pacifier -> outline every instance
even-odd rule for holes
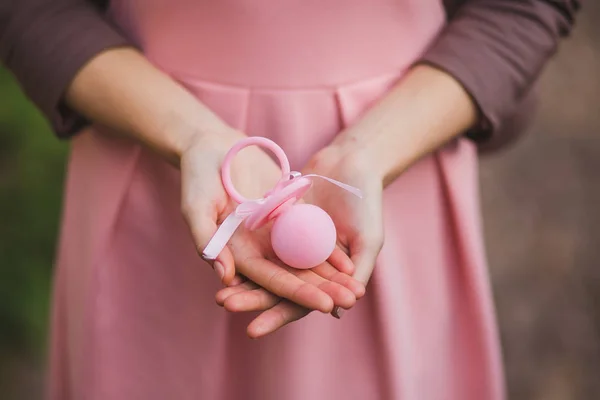
[[[303,176],[299,172],[291,171],[288,158],[282,148],[271,140],[263,137],[249,137],[238,142],[226,154],[221,170],[223,186],[229,195],[238,205],[219,227],[204,250],[203,257],[209,260],[215,260],[240,225],[245,221],[245,227],[251,231],[257,230],[272,220],[271,241],[274,252],[280,260],[291,267],[298,269],[307,269],[315,267],[327,260],[335,249],[337,233],[332,219],[324,210],[314,205],[297,203],[312,186],[312,178],[321,178],[361,198],[362,194],[358,189],[335,180],[315,174]],[[238,192],[231,181],[230,169],[232,160],[241,149],[252,145],[257,145],[271,151],[278,160],[282,171],[282,177],[275,186],[260,199],[247,199]]]

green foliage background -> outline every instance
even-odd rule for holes
[[[25,97],[9,72],[0,67],[0,363],[15,357],[26,357],[40,360],[44,355],[49,311],[50,286],[58,225],[67,145],[56,138],[39,112]]]

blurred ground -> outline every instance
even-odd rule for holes
[[[600,2],[588,0],[574,36],[562,45],[559,55],[545,71],[541,84],[541,104],[531,132],[511,149],[482,158],[481,175],[486,239],[504,349],[510,400],[563,400],[600,398],[600,274],[600,99]],[[39,116],[29,110],[13,83],[0,72],[0,399],[36,400],[41,398],[41,357],[46,330],[48,285],[60,199],[64,146],[53,139]]]
[[[600,257],[600,23],[600,2],[587,1],[574,36],[562,45],[558,56],[546,70],[541,84],[541,102],[535,123],[527,137],[508,151],[482,159],[481,180],[487,244],[493,283],[499,316],[511,399],[538,400],[600,399],[600,389]]]

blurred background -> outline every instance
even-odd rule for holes
[[[540,103],[535,122],[526,137],[502,152],[482,157],[481,176],[486,239],[504,350],[510,398],[516,400],[600,399],[600,203],[600,23],[600,2],[587,1],[573,37],[562,44],[559,54],[546,69],[541,82]],[[0,67],[0,400],[41,400],[51,277],[61,200],[63,175],[68,146],[54,138],[44,120],[26,100],[9,74]]]

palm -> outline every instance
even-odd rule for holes
[[[312,270],[304,271],[291,270],[279,262],[271,251],[269,226],[255,232],[250,232],[242,226],[236,232],[227,246],[216,260],[227,267],[223,282],[230,282],[236,270],[255,284],[265,288],[275,295],[287,299],[308,308],[328,312],[336,305],[351,307],[357,299],[353,292],[360,292],[362,286],[351,279],[348,275],[341,273],[331,264],[324,264]],[[219,225],[236,207],[223,188],[219,174],[220,158],[207,146],[198,146],[182,159],[182,208],[200,252]],[[232,178],[239,191],[250,197],[260,197],[272,187],[281,173],[272,160],[261,151],[256,149],[249,149],[236,160],[232,169]],[[351,268],[351,263],[339,256],[334,258],[335,263],[342,270]],[[237,299],[243,307],[256,307],[251,300]]]
[[[381,206],[382,190],[381,184],[363,169],[344,163],[327,163],[325,156],[317,155],[302,173],[323,175],[360,188],[364,196],[361,200],[324,180],[315,179],[315,185],[304,198],[306,202],[317,205],[329,213],[335,223],[338,235],[338,252],[347,252],[358,267],[354,276],[365,285],[371,274],[375,259],[381,247],[383,227]],[[248,328],[249,334],[254,337],[263,335],[274,331],[289,323],[306,316],[311,310],[285,300],[252,283],[246,283],[237,287],[224,289],[217,294],[217,301],[231,311],[250,311],[239,304],[241,299],[252,302],[258,306],[252,310],[265,310],[262,314],[254,320]]]

